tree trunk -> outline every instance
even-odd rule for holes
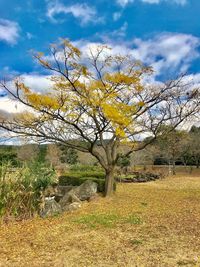
[[[114,180],[114,168],[112,169],[110,169],[106,171],[106,175],[105,188],[105,197],[110,196],[111,196],[113,192]]]
[[[176,173],[175,168],[175,160],[173,160],[173,175],[177,174]]]
[[[200,163],[198,159],[196,161],[196,168],[199,169],[199,167]]]
[[[193,168],[192,164],[191,166],[190,164],[190,169],[189,173],[192,174]]]

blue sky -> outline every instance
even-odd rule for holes
[[[9,74],[18,75],[23,75],[28,83],[38,87],[34,82],[38,82],[41,84],[43,72],[33,61],[30,54],[31,49],[38,51],[45,51],[50,43],[57,42],[59,37],[68,38],[78,44],[83,50],[86,45],[95,42],[106,43],[118,51],[124,51],[131,52],[138,59],[154,67],[156,79],[168,79],[181,72],[186,72],[199,78],[200,59],[199,55],[200,41],[199,13],[200,9],[200,0],[194,0],[103,0],[93,1],[89,0],[81,1],[59,0],[0,0],[0,76],[1,78]]]

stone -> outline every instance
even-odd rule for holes
[[[60,206],[61,204],[62,209],[66,210],[66,206],[67,208],[69,204],[74,203],[74,202],[79,203],[82,201],[89,200],[90,198],[91,197],[97,193],[97,183],[96,183],[92,181],[88,180],[84,182],[84,183],[77,187],[72,188],[69,192],[67,192],[59,202]]]
[[[45,198],[44,206],[40,213],[40,216],[44,218],[46,217],[53,216],[54,216],[61,213],[62,211],[60,204],[55,201],[54,197],[47,197],[49,198]]]
[[[67,205],[62,209],[65,211],[73,211],[79,209],[81,207],[81,203],[79,202],[75,202],[71,203]]]
[[[158,180],[156,179],[160,179],[164,177],[160,174],[158,174],[147,172],[133,172],[131,173],[132,177],[124,178],[119,178],[121,177],[116,178],[116,181],[124,183],[143,183]]]
[[[74,189],[73,190],[75,195],[82,201],[88,200],[90,197],[97,193],[97,187],[98,187],[97,183],[94,182],[90,180],[88,180],[86,181],[78,187]]]
[[[55,195],[55,199],[58,203],[64,196],[65,194],[66,196],[66,192],[67,193],[74,187],[72,186],[62,186],[58,185],[57,187],[57,191]]]
[[[71,186],[64,186],[58,185],[57,189],[57,193],[60,195],[64,195],[63,196],[67,193],[73,188],[75,187]]]
[[[57,184],[52,184],[54,185],[50,185],[44,190],[43,195],[46,197],[52,197],[56,195],[58,191],[57,190]]]

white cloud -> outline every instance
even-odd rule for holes
[[[119,38],[123,37],[127,34],[126,33],[128,27],[128,23],[126,22],[124,22],[122,26],[118,29],[113,31],[111,34],[111,36],[117,38],[115,37]]]
[[[115,21],[119,20],[122,15],[122,13],[120,12],[114,12],[113,15],[113,20]]]
[[[188,0],[137,0],[143,2],[143,3],[152,4],[158,4],[162,2],[166,2],[171,4],[175,4],[182,5],[182,6],[186,4],[187,4]],[[123,7],[124,7],[129,4],[134,2],[136,0],[116,0],[117,4]]]
[[[20,76],[20,79],[29,87],[35,92],[38,92],[43,93],[49,89],[52,85],[53,84],[51,80],[50,79],[51,76],[47,75],[31,74],[24,74]],[[0,88],[0,111],[8,112],[9,113],[16,112],[20,112],[24,110],[25,106],[16,102],[8,96],[4,96],[6,92],[6,91]],[[7,86],[11,91],[15,92],[15,88],[13,83],[12,81],[13,77],[10,77],[10,79],[7,83]]]
[[[52,85],[52,81],[50,79],[51,76],[49,75],[29,74],[24,74],[20,76],[22,78],[24,83],[33,90],[37,92],[44,92],[49,89]]]
[[[145,64],[153,66],[155,71],[155,75],[150,78],[149,82],[152,83],[156,81],[156,76],[161,75],[171,74],[175,75],[179,72],[186,72],[189,68],[193,60],[199,57],[198,47],[200,46],[200,39],[194,36],[185,34],[177,33],[162,33],[164,34],[159,34],[152,38],[147,40],[135,38],[132,42],[127,44],[123,42],[118,44],[115,37],[114,41],[108,40],[106,44],[112,48],[112,53],[115,54],[127,55],[128,54],[134,58],[140,60]],[[30,73],[21,75],[22,78],[26,85],[27,85],[35,91],[40,92],[44,92],[50,88],[52,84],[49,75],[41,75],[37,73]],[[91,51],[95,51],[102,42],[92,42],[85,40],[79,40],[73,42],[74,45],[80,48],[83,53],[83,56],[86,57]],[[200,85],[200,74],[188,76],[189,81],[193,80],[194,84]],[[11,103],[10,105],[4,104],[5,109],[9,111]],[[122,26],[122,30],[126,30],[126,23]],[[6,71],[8,67],[4,67],[4,71]],[[2,107],[2,101],[0,104]]]
[[[0,114],[5,113],[5,114],[8,113],[6,114],[13,113],[19,113],[24,111],[25,110],[25,106],[24,105],[19,103],[14,100],[9,98],[10,97],[2,97],[4,98],[0,98]]]
[[[2,19],[0,19],[0,41],[3,41],[13,45],[14,44],[16,44],[18,37],[19,39],[19,33],[20,29],[19,24],[13,21]]]
[[[174,33],[167,33],[158,35],[152,39],[145,40],[139,39],[134,39],[133,43],[135,47],[130,53],[136,58],[147,64],[152,65],[157,73],[158,74],[163,74],[163,72],[169,70],[174,71],[180,68],[180,72],[186,72],[194,59],[200,56],[197,50],[200,45],[200,39],[194,36],[186,34]]]
[[[70,14],[74,16],[75,18],[79,19],[82,25],[83,25],[87,24],[91,22],[94,23],[103,22],[103,18],[97,16],[97,13],[95,8],[89,6],[85,3],[80,4],[76,4],[68,6],[64,5],[58,1],[54,2],[50,1],[47,8],[47,15],[52,21],[56,22],[60,21],[54,17],[57,17],[55,16],[63,13],[64,14]]]
[[[126,32],[127,25],[125,22],[120,29],[110,33],[108,37],[103,36],[103,43],[105,43],[112,48],[112,53],[125,55],[128,54],[136,59],[141,61],[145,64],[153,66],[155,72],[155,76],[160,75],[170,75],[187,72],[191,65],[193,60],[200,57],[200,53],[197,51],[200,46],[200,39],[192,35],[187,34],[175,33],[167,33],[159,34],[150,39],[145,40],[143,39],[135,38],[133,41],[126,44],[125,42],[116,42],[116,37],[123,37]],[[89,53],[89,49],[95,50],[100,43],[88,42],[84,40],[79,40],[81,41],[74,42],[74,45],[79,47],[83,52],[84,56]],[[113,39],[110,38],[112,35]]]
[[[117,4],[123,7],[124,7],[128,4],[134,2],[134,0],[117,0]]]
[[[162,2],[174,3],[180,5],[185,5],[187,2],[187,0],[141,0],[142,2],[152,4],[158,4]]]
[[[28,40],[30,40],[34,38],[34,35],[29,32],[26,32],[26,36]]]

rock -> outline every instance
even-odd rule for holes
[[[75,187],[71,186],[64,186],[58,185],[57,190],[58,194],[63,195],[63,196],[67,193],[73,188]]]
[[[65,194],[63,198],[62,197],[60,201],[59,202],[59,203],[63,210],[67,210],[66,209],[65,207],[74,202],[81,202],[79,198],[75,195],[73,189],[71,191]]]
[[[57,190],[57,184],[56,183],[51,185],[50,185],[46,188],[45,189],[43,192],[43,195],[46,197],[51,197],[56,195],[58,191]]]
[[[58,185],[57,187],[57,191],[55,195],[55,198],[56,202],[59,202],[64,196],[67,193],[74,187],[72,186],[62,186]]]
[[[73,211],[79,209],[81,207],[81,203],[79,202],[75,202],[71,203],[67,205],[62,209],[65,211]]]
[[[77,187],[73,188],[63,196],[63,197],[59,202],[60,206],[61,204],[62,209],[66,210],[66,206],[67,208],[69,204],[74,203],[74,202],[79,203],[82,201],[88,200],[91,197],[96,194],[98,184],[92,181],[88,180],[84,182],[84,183]]]
[[[73,190],[75,195],[82,201],[88,200],[90,197],[97,193],[97,185],[98,187],[97,183],[96,183],[92,181],[88,180],[86,181],[78,187],[74,189],[71,190]]]
[[[133,172],[131,173],[132,177],[122,178],[118,177],[117,179],[116,177],[116,181],[124,183],[143,183],[158,180],[156,179],[160,179],[164,177],[160,174],[158,174],[147,172]]]
[[[60,204],[56,202],[54,198],[50,197],[46,198],[45,199],[44,207],[40,213],[40,216],[44,218],[45,217],[53,216],[61,213],[62,211]]]

